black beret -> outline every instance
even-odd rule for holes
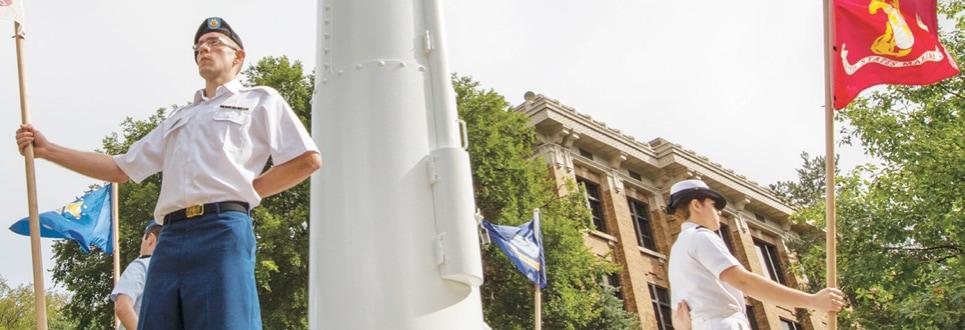
[[[234,32],[230,25],[220,17],[211,17],[204,20],[199,27],[193,39],[193,44],[197,44],[201,36],[210,32],[217,32],[225,35],[237,44],[239,48],[244,49],[240,36]],[[197,51],[194,51],[195,57],[197,56]]]

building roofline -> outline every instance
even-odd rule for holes
[[[582,134],[593,133],[592,138],[610,140],[600,142],[617,149],[621,155],[634,158],[662,172],[671,171],[673,167],[684,167],[685,171],[715,181],[743,196],[750,202],[758,202],[773,212],[781,213],[785,217],[794,212],[794,208],[787,204],[771,190],[746,177],[680,145],[659,137],[645,143],[608,125],[602,121],[594,120],[590,115],[579,112],[575,109],[545,95],[526,92],[524,102],[514,107],[515,111],[523,113],[533,119],[532,124],[536,125],[548,120],[560,123],[561,130],[565,133],[582,130]],[[566,127],[568,123],[575,127]]]

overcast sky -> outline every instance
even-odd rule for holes
[[[752,0],[737,2],[697,2],[605,0],[595,1],[543,0],[443,1],[451,71],[470,76],[518,105],[526,91],[544,94],[646,142],[658,136],[680,144],[763,185],[796,178],[795,170],[800,164],[799,153],[823,154],[823,78],[821,1],[797,2]],[[194,32],[206,16],[223,16],[243,38],[250,64],[265,56],[287,55],[314,69],[316,3],[312,1],[104,1],[26,1],[26,74],[33,122],[54,142],[86,151],[98,148],[104,136],[117,130],[124,117],[147,118],[156,108],[186,103],[204,83],[197,74],[190,47]],[[32,282],[29,237],[16,236],[4,228],[27,214],[23,158],[16,152],[13,134],[20,121],[14,44],[11,23],[0,35],[0,129],[6,140],[0,139],[0,203],[0,275],[14,285]],[[37,161],[39,209],[42,213],[67,204],[94,181],[44,161]],[[869,161],[857,148],[844,148],[841,162],[844,169]],[[44,239],[45,270],[52,267],[50,240]],[[54,286],[47,272],[46,286]],[[142,222],[148,219],[121,219]]]

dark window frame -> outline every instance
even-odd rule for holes
[[[730,233],[729,226],[723,223],[720,223],[720,228],[716,232],[722,239],[731,254],[734,255],[732,235]]]
[[[748,320],[751,330],[758,330],[760,329],[757,323],[755,311],[753,305],[745,305],[746,311],[746,316]]]
[[[604,285],[611,288],[615,289],[614,295],[618,300],[624,301],[624,299],[621,282],[620,276],[620,272],[615,272],[608,274],[604,274],[601,279]]]
[[[656,285],[652,283],[648,283],[648,287],[650,292],[652,308],[653,308],[658,330],[673,330],[672,319],[672,307],[670,303],[670,294],[668,289]]]
[[[581,156],[592,160],[594,159],[594,154],[591,152],[587,150],[582,148],[578,148],[578,151]]]
[[[784,275],[782,266],[780,256],[775,245],[766,242],[758,239],[754,239],[754,243],[756,251],[755,252],[759,254],[759,260],[762,256],[764,263],[764,269],[769,278],[779,283],[786,285],[786,281]]]
[[[586,197],[588,206],[591,212],[593,224],[596,230],[605,233],[609,233],[606,221],[607,221],[603,204],[602,196],[599,184],[585,178],[577,177],[576,181],[583,186],[586,192]]]
[[[780,318],[780,322],[782,327],[782,329],[791,330],[802,330],[804,329],[802,325],[800,323],[782,318]]]
[[[638,181],[642,181],[642,176],[637,172],[630,170],[628,170],[628,175],[632,178]]]
[[[628,197],[627,199],[631,217],[634,227],[638,245],[651,250],[656,251],[656,241],[653,232],[653,223],[649,217],[649,207],[647,203]]]

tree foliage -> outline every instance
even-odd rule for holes
[[[857,100],[839,115],[839,121],[846,124],[846,142],[859,144],[879,163],[860,166],[852,172],[839,178],[837,187],[838,251],[839,282],[854,304],[842,317],[841,328],[890,329],[961,329],[965,327],[965,211],[965,142],[965,78],[959,75],[937,84],[919,87],[893,86]],[[943,43],[959,64],[965,53],[965,15],[965,0],[943,1],[940,6],[957,28],[949,35],[944,35]],[[799,244],[794,247],[801,257],[801,264],[813,282],[824,283],[824,241],[814,239],[811,244]],[[810,220],[823,228],[824,202],[816,201],[802,208],[794,217],[799,220]],[[815,179],[801,175],[804,187],[816,184]],[[805,174],[817,169],[814,163],[805,162]]]
[[[802,152],[800,156],[803,162],[802,167],[797,170],[798,180],[780,181],[774,184],[769,185],[769,188],[791,205],[798,207],[803,207],[812,205],[822,200],[825,195],[825,188],[826,184],[825,179],[826,173],[825,156],[817,156],[812,159],[807,152]],[[835,156],[835,173],[839,172],[837,168],[839,157]]]
[[[525,115],[511,110],[507,101],[495,91],[482,89],[478,83],[467,77],[453,77],[460,117],[467,121],[470,155],[477,206],[488,221],[508,225],[517,225],[531,220],[534,207],[540,209],[548,273],[548,284],[544,291],[543,320],[545,327],[555,329],[637,329],[639,325],[636,317],[626,312],[612,291],[599,283],[600,277],[617,271],[618,267],[596,256],[585,246],[582,234],[589,222],[590,215],[580,194],[558,197],[556,184],[549,176],[546,163],[533,155],[532,147],[536,141],[536,136]],[[519,273],[497,247],[491,245],[483,249],[484,267],[486,281],[482,288],[484,312],[487,323],[495,329],[521,329],[532,328],[534,319],[533,284]],[[575,187],[571,181],[570,191]]]
[[[26,284],[15,287],[10,287],[4,278],[0,277],[0,329],[32,329],[36,327],[36,314],[33,287]],[[76,324],[69,322],[61,312],[69,300],[69,295],[53,291],[46,294],[46,308],[48,328],[53,329],[69,329],[76,328]]]

